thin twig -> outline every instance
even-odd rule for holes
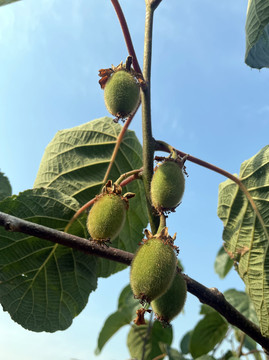
[[[182,157],[186,156],[188,161],[190,161],[211,170],[220,174],[231,180],[236,183],[245,195],[247,198],[258,218],[265,234],[269,242],[269,235],[267,229],[267,228],[261,215],[252,197],[247,189],[239,178],[235,176],[223,169],[190,155],[179,150],[175,149],[180,156]],[[155,151],[160,151],[171,152],[171,145],[168,144],[162,141],[157,140],[156,142],[155,140]]]
[[[147,330],[143,340],[142,355],[141,360],[144,360],[146,352],[146,346],[150,337],[150,335],[153,325],[153,312],[151,312],[150,315],[150,319],[148,323]]]
[[[118,0],[111,0],[119,20],[122,30],[126,44],[129,55],[131,55],[133,59],[133,64],[134,70],[140,74],[142,74],[142,72],[137,59],[130,34],[126,20],[119,3]]]

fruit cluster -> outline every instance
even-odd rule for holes
[[[156,318],[165,326],[182,310],[186,299],[187,290],[184,278],[178,268],[177,254],[179,249],[174,245],[175,237],[169,236],[165,219],[170,212],[174,212],[181,201],[185,190],[184,163],[185,159],[178,156],[177,152],[173,149],[169,157],[156,159],[161,161],[156,167],[151,181],[150,198],[155,215],[160,217],[160,227],[154,236],[150,231],[145,230],[146,237],[137,251],[132,261],[130,275],[130,284],[135,298],[139,299],[143,307],[137,311],[136,325],[145,324],[144,315],[148,310],[150,304]],[[109,112],[117,117],[113,121],[123,120],[135,111],[140,101],[140,87],[144,85],[142,77],[131,68],[132,58],[128,57],[126,63],[107,69],[100,69],[99,74],[101,87],[104,91],[105,104]],[[94,204],[88,215],[87,226],[92,240],[104,244],[113,240],[118,236],[125,222],[126,214],[129,204],[128,199],[135,195],[128,193],[122,196],[122,190],[120,186],[110,180],[104,188],[101,194],[96,196]]]
[[[145,324],[144,315],[147,310],[145,308],[149,303],[155,314],[155,318],[161,322],[164,326],[168,326],[173,318],[180,313],[185,303],[187,291],[186,283],[183,276],[177,266],[177,262],[176,253],[178,253],[178,249],[174,244],[175,237],[169,236],[167,227],[163,227],[157,234],[153,235],[147,230],[145,232],[147,239],[143,240],[143,244],[138,250],[135,255],[131,265],[130,280],[130,284],[135,297],[139,299],[143,307],[137,311],[138,317],[133,321],[138,325]],[[168,212],[175,211],[176,207],[180,204],[185,188],[184,161],[173,152],[169,158],[161,158],[162,162],[156,167],[151,183],[151,202],[156,213],[160,216],[166,217]]]

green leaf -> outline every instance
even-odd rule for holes
[[[235,289],[230,289],[226,291],[225,290],[224,295],[227,301],[233,306],[243,315],[248,319],[258,325],[258,321],[255,309],[252,302],[251,302],[250,298],[247,293],[243,292],[244,291],[239,291]]]
[[[213,350],[216,345],[224,338],[228,329],[228,324],[226,320],[220,315],[216,311],[207,315],[201,320],[198,323],[194,329],[190,341],[190,351],[193,357],[197,358],[208,353],[209,351]]]
[[[134,298],[130,285],[127,285],[122,291],[119,298],[118,305],[118,310],[112,314],[107,318],[99,335],[98,339],[98,343],[97,347],[95,351],[96,354],[100,354],[101,350],[109,339],[122,327],[129,324],[135,319],[136,314],[136,310],[141,307],[139,301]]]
[[[180,344],[180,348],[183,354],[188,354],[190,351],[190,341],[193,331],[194,330],[191,330],[189,331],[185,334],[181,340]]]
[[[215,272],[219,275],[219,277],[223,279],[226,276],[233,266],[233,261],[227,253],[223,247],[221,247],[217,254],[214,265]]]
[[[9,232],[0,227],[0,301],[3,307],[4,311],[8,311],[12,319],[27,329],[38,332],[43,331],[52,332],[66,329],[71,325],[72,321],[83,309],[87,303],[89,295],[97,287],[96,266],[96,259],[79,251],[44,240],[21,233]],[[42,225],[51,227],[62,231],[79,207],[78,202],[71,197],[52,189],[35,189],[26,191],[18,195],[7,198],[0,203],[0,211]],[[70,231],[79,236],[85,236],[85,226],[80,221],[76,221]]]
[[[102,349],[108,340],[122,327],[130,323],[130,318],[128,313],[127,315],[125,309],[120,309],[112,314],[107,318],[99,335],[98,340],[98,344],[96,349],[95,352],[96,355],[100,354]]]
[[[246,64],[253,68],[260,69],[264,67],[269,67],[269,2],[264,0],[248,0],[248,7],[246,23],[246,47],[245,60]]]
[[[118,124],[115,124],[111,118],[104,117],[70,129],[59,131],[47,147],[43,156],[34,186],[54,188],[76,198],[82,206],[100,192],[102,186],[102,182],[111,158],[113,150],[122,127]],[[125,187],[123,192],[133,192],[137,195],[129,201],[130,206],[128,211],[125,225],[119,236],[113,241],[112,246],[118,248],[131,252],[135,252],[140,241],[143,237],[142,231],[147,225],[148,221],[146,209],[146,200],[142,181],[137,180]],[[114,164],[111,171],[109,178],[114,181],[122,174],[132,170],[141,168],[142,164],[142,148],[134,132],[128,130],[125,135],[121,144]],[[98,275],[106,277],[126,267],[126,266],[110,260],[98,258]]]
[[[211,356],[207,355],[202,355],[204,356],[201,356],[195,359],[198,360],[215,360],[215,358]]]
[[[185,360],[184,356],[177,350],[172,348],[168,345],[163,343],[161,345],[159,342],[160,348],[164,354],[167,354],[167,360]]]
[[[12,189],[9,180],[4,174],[5,173],[0,172],[0,201],[7,197],[12,195]]]
[[[18,1],[20,0],[0,0],[0,6],[10,4],[14,2]]]
[[[211,306],[204,304],[201,305],[200,314],[206,315],[212,313],[217,311],[215,310],[211,307]]]
[[[119,297],[118,304],[118,309],[125,309],[129,315],[130,319],[130,321],[133,319],[136,314],[136,310],[140,307],[141,307],[139,300],[134,298],[134,297],[133,293],[129,284],[122,290],[122,291]]]
[[[229,350],[219,359],[222,360],[227,360],[233,357],[234,357],[234,356],[236,353],[230,350]]]
[[[234,261],[238,272],[246,285],[246,289],[249,294],[254,305],[258,316],[262,334],[269,337],[269,319],[268,315],[269,303],[269,253],[268,249],[269,239],[268,231],[269,227],[269,146],[265,146],[257,155],[242,163],[239,177],[244,185],[248,190],[254,201],[264,221],[261,223],[252,208],[246,197],[236,184],[229,180],[220,184],[219,191],[218,215],[224,224],[223,239],[225,242],[225,249]]]
[[[133,358],[141,359],[144,345],[145,345],[145,353],[144,360],[151,360],[163,353],[160,347],[159,343],[163,343],[171,345],[173,336],[171,327],[167,328],[163,328],[159,322],[155,321],[148,336],[148,325],[133,326],[128,334],[127,343],[130,353]]]

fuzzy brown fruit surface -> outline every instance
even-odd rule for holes
[[[159,296],[161,296],[169,287],[174,277],[177,260],[173,247],[167,242],[163,236],[158,236],[154,237],[151,235],[138,250],[135,255],[131,265],[130,280],[130,284],[135,297],[141,300],[141,302],[150,302]]]
[[[166,160],[158,166],[152,178],[151,185],[151,194],[152,204],[158,212],[168,211],[172,210],[178,206],[182,198],[185,188],[185,178],[182,170],[182,166],[176,161],[170,160],[171,161]]]
[[[165,326],[169,325],[170,321],[178,315],[182,310],[186,300],[187,292],[187,287],[184,278],[180,272],[176,272],[173,280],[169,288],[163,295],[152,301],[151,306],[155,314],[157,319]]]
[[[105,104],[109,112],[113,115],[119,118],[124,118],[126,117],[135,110],[139,102],[140,96],[140,88],[138,83],[135,77],[131,73],[126,70],[118,70],[109,78],[105,86],[104,90],[104,94]]]

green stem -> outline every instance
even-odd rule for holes
[[[143,169],[142,168],[138,169],[132,170],[128,172],[121,175],[114,183],[117,184],[121,184],[123,181],[124,180],[132,175],[137,175],[137,177],[140,173],[141,175],[141,173]]]
[[[146,3],[145,33],[144,50],[143,77],[147,85],[143,88],[141,96],[142,106],[142,120],[143,142],[143,180],[145,189],[149,219],[150,224],[153,235],[156,233],[158,226],[158,217],[154,216],[152,212],[152,208],[150,198],[150,185],[153,172],[154,155],[155,141],[152,136],[151,117],[151,108],[150,85],[151,69],[152,47],[153,16],[154,12],[150,5]]]
[[[166,227],[166,216],[163,214],[160,215],[160,220],[159,227],[157,231],[157,233],[160,233],[163,228]]]
[[[221,168],[190,155],[183,152],[179,150],[175,149],[176,152],[182,157],[187,157],[187,160],[197,164],[218,173],[228,178],[237,184],[242,191],[245,195],[253,209],[262,227],[268,241],[269,241],[269,234],[265,223],[256,205],[254,200],[248,190],[241,181],[240,179]],[[155,151],[162,151],[171,152],[171,146],[163,141],[156,140],[155,143]]]

